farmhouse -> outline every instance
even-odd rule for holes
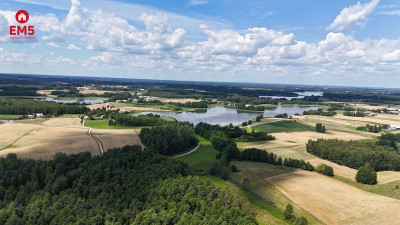
[[[44,117],[43,113],[37,113],[35,114],[36,118],[43,118]]]

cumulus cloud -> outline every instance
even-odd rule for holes
[[[47,42],[48,46],[50,46],[55,48],[59,48],[59,44],[58,46],[57,44],[53,42],[49,42],[48,44]]]
[[[208,4],[208,0],[190,0],[189,5],[193,6],[202,5]]]
[[[80,48],[74,44],[69,44],[67,47],[68,50],[81,50],[81,48]]]
[[[354,25],[362,28],[367,24],[368,18],[373,12],[377,6],[380,1],[381,0],[373,0],[370,2],[365,4],[361,4],[359,1],[356,5],[353,5],[343,9],[333,22],[333,23],[326,27],[326,30],[341,31],[354,29],[353,28]]]

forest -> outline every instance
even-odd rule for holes
[[[85,105],[73,104],[65,104],[48,101],[40,101],[28,99],[0,99],[0,114],[25,115],[35,113],[42,113],[45,115],[51,115],[58,116],[64,114],[83,114],[86,112],[90,111]]]
[[[216,187],[209,182],[204,182],[195,177],[187,176],[188,166],[182,162],[175,160],[147,151],[143,151],[140,146],[126,146],[122,148],[108,150],[103,156],[92,156],[87,152],[71,155],[58,153],[53,160],[48,161],[20,159],[14,154],[10,154],[5,158],[0,158],[0,175],[1,179],[0,194],[0,224],[139,224],[221,224],[225,221],[229,224],[257,224],[254,212],[250,210],[246,203],[237,199],[227,191]]]
[[[305,111],[304,110],[303,115],[314,115],[329,116],[333,116],[337,114],[336,112],[332,111],[325,112],[321,109],[316,109],[318,110],[311,110]]]
[[[145,115],[134,116],[127,114],[120,114],[116,113],[111,115],[111,120],[109,120],[109,125],[114,125],[135,126],[155,126],[167,123],[167,121],[160,118],[160,116],[152,113]]]
[[[357,169],[362,166],[364,166],[366,162],[369,162],[372,168],[376,171],[384,171],[388,170],[395,171],[400,171],[400,156],[397,150],[387,145],[374,144],[357,141],[345,141],[334,139],[319,139],[315,141],[309,140],[306,146],[307,152],[319,157],[323,158],[338,164],[347,166],[351,168]]]
[[[187,122],[169,122],[160,126],[149,128],[142,128],[139,136],[143,144],[150,150],[154,152],[158,153],[162,155],[171,155],[185,151],[196,147],[198,143],[198,140],[195,134],[192,126]]]

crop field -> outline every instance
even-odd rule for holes
[[[213,164],[216,160],[216,155],[219,151],[213,147],[210,141],[200,136],[197,136],[200,142],[200,147],[195,151],[187,155],[180,157],[176,158],[179,160],[189,164],[190,168],[195,169],[201,169],[205,170]]]
[[[73,117],[69,118],[52,118],[43,122],[42,124],[48,126],[66,127],[81,127],[81,119],[78,117],[72,118]]]
[[[202,101],[200,99],[188,98],[183,98],[181,99],[164,99],[160,100],[163,102],[172,103],[181,103],[194,102],[198,102]]]
[[[91,89],[87,87],[79,87],[78,90],[79,88],[79,93],[82,94],[86,95],[87,94],[94,94],[101,95],[107,92],[115,93],[113,92],[115,91],[105,91],[93,89]]]
[[[95,155],[99,154],[99,149],[97,143],[88,134],[88,128],[79,126],[75,123],[78,118],[54,118],[44,122],[50,124],[40,124],[6,123],[0,124],[0,157],[4,157],[9,153],[15,153],[20,157],[38,159],[51,159],[58,152],[70,154],[86,151],[88,151]],[[105,150],[110,148],[121,147],[125,145],[141,144],[140,140],[138,136],[139,130],[127,129],[122,130],[102,129],[92,131],[94,135],[99,138],[103,143]]]
[[[291,173],[265,178],[270,183],[288,198],[305,210],[309,212],[326,224],[400,224],[397,214],[400,209],[400,201],[398,200],[370,193],[314,172],[302,171],[298,171]]]
[[[310,224],[323,224],[322,222],[288,198],[266,180],[266,178],[284,174],[288,174],[296,170],[280,166],[276,166],[264,163],[233,161],[230,164],[236,165],[239,170],[237,173],[231,173],[229,180],[254,194],[253,198],[259,200],[257,201],[267,202],[268,206],[263,208],[279,217],[288,203],[292,204],[294,208],[294,214],[297,216],[305,216]]]
[[[87,128],[74,128],[56,127],[37,125],[11,123],[1,124],[2,131],[1,136],[2,143],[1,143],[3,150],[0,151],[0,157],[4,157],[9,153],[15,153],[20,157],[38,159],[50,159],[58,152],[63,152],[69,154],[77,153],[84,151],[88,151],[95,155],[99,153],[98,147],[95,141],[87,135]]]
[[[273,122],[261,124],[254,126],[251,128],[257,131],[263,131],[269,133],[291,132],[308,131],[314,131],[315,129],[316,128],[300,123],[299,123],[292,121],[276,121],[278,122]]]
[[[100,140],[103,144],[105,150],[122,147],[126,145],[141,145],[143,149],[144,145],[141,142],[139,136],[140,130],[128,129],[93,129],[92,134]]]

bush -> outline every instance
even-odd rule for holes
[[[285,209],[284,211],[284,215],[287,220],[288,220],[292,219],[294,215],[293,214],[293,206],[290,204],[288,204]]]
[[[249,120],[248,123],[248,125],[251,125],[252,124],[252,120]]]
[[[239,171],[235,165],[231,165],[230,168],[231,172],[239,172]]]
[[[315,172],[316,171],[327,176],[334,176],[334,172],[332,167],[328,166],[325,164],[320,164],[315,168]]]
[[[301,218],[297,218],[295,222],[295,225],[308,225],[308,222],[306,218],[304,217],[299,217]]]
[[[356,175],[356,181],[360,183],[366,184],[370,184],[372,185],[377,184],[377,174],[374,169],[370,166],[368,162],[364,165],[365,166],[360,167]]]
[[[316,126],[316,132],[323,133],[325,133],[325,129],[326,131],[325,127],[325,125],[324,127],[321,123],[317,123]]]
[[[242,126],[247,126],[248,124],[246,121],[244,122],[242,122]]]

